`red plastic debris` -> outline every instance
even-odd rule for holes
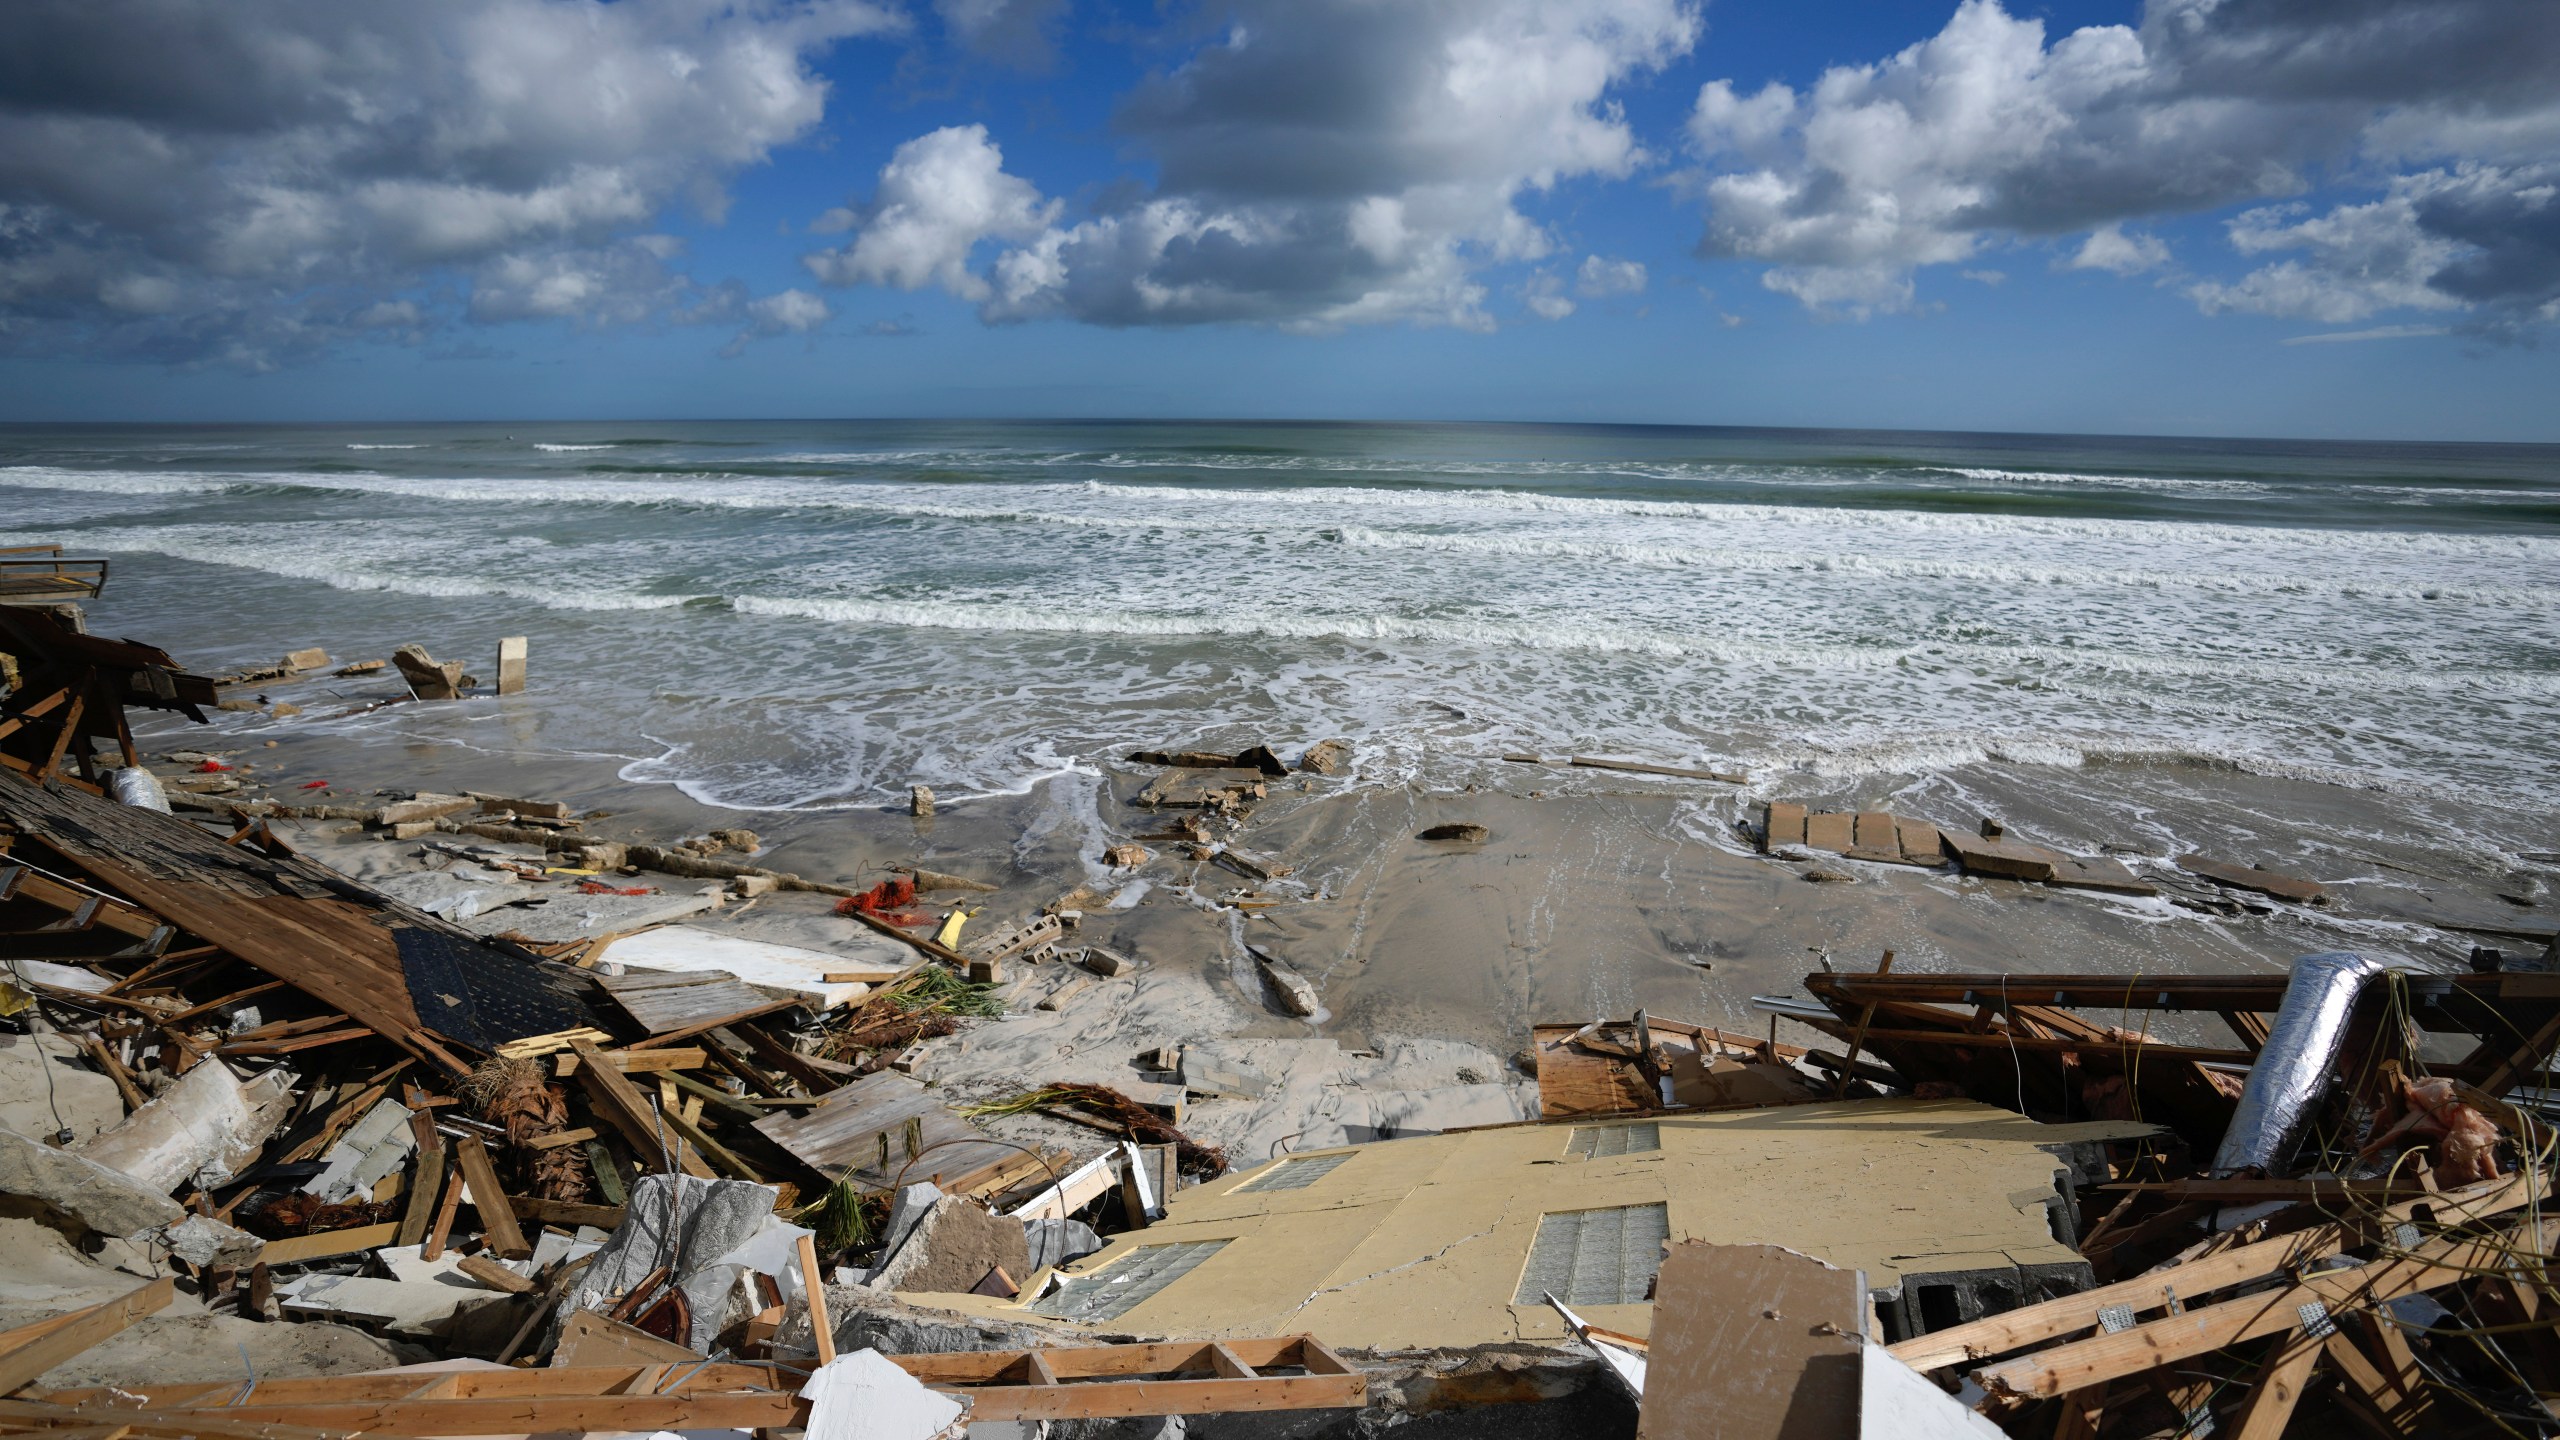
[[[861,895],[840,899],[835,907],[836,913],[843,915],[868,914],[895,924],[914,924],[920,921],[902,914],[916,903],[917,893],[912,878],[901,875],[882,882]]]
[[[207,759],[195,767],[197,773],[210,773],[225,772],[231,770],[231,766],[218,760]]]
[[[580,893],[590,895],[643,896],[656,893],[651,887],[644,886],[630,887],[619,887],[592,880],[581,881],[578,888]]]
[[[858,911],[874,913],[907,908],[916,902],[916,891],[912,878],[905,876],[894,876],[861,895],[840,900],[836,907],[838,913],[849,915]]]
[[[323,780],[305,782],[300,788],[307,790],[327,788],[331,782]]]

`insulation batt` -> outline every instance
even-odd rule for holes
[[[2451,1188],[2493,1178],[2502,1173],[2495,1150],[2501,1132],[2479,1109],[2463,1100],[2454,1081],[2442,1077],[2402,1081],[2398,1093],[2400,1112],[2395,1120],[2387,1113],[2376,1120],[2392,1119],[2365,1149],[2369,1156],[2403,1140],[2430,1146],[2438,1183]]]

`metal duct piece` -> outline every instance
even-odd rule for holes
[[[2283,1000],[2210,1168],[2212,1176],[2225,1177],[2253,1169],[2273,1176],[2299,1143],[2325,1091],[2348,1030],[2354,1006],[2369,978],[2404,964],[2351,952],[2325,952],[2296,959]]]

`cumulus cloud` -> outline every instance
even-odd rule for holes
[[[2201,306],[2321,318],[2395,307],[2470,306],[2501,317],[2539,316],[2558,291],[2560,248],[2551,238],[2549,158],[2560,138],[2560,8],[2495,0],[2149,0],[2138,26],[2088,26],[2048,41],[2041,21],[2009,15],[1996,0],[1963,0],[1940,33],[1873,64],[1834,66],[1803,92],[1776,83],[1747,94],[1722,79],[1703,86],[1688,123],[1692,186],[1706,207],[1702,254],[1765,262],[1764,284],[1815,307],[1859,312],[1910,307],[1916,268],[1963,263],[1994,243],[2079,237],[2066,265],[2132,275],[2168,266],[2166,245],[2127,222],[2296,196],[2327,182],[2382,188],[2382,201],[2337,205],[2326,215],[2256,213],[2231,229],[2243,253],[2301,252],[2233,280],[2190,287]]]
[[[815,331],[833,316],[832,310],[823,298],[811,292],[794,288],[749,300],[743,305],[745,325],[719,353],[725,358],[736,358],[754,340]]]
[[[1586,256],[1578,271],[1578,291],[1586,297],[1593,298],[1641,293],[1647,286],[1648,270],[1640,261],[1607,258],[1594,254]]]
[[[2256,269],[2232,285],[2205,281],[2191,287],[2190,293],[2207,313],[2229,310],[2336,324],[2357,321],[2387,308],[2454,309],[2466,303],[2458,296],[2436,288],[2431,280],[2461,257],[2464,247],[2451,237],[2430,232],[2419,220],[2419,202],[2445,187],[2449,177],[2432,173],[2396,181],[2387,198],[2367,204],[2338,206],[2322,214],[2307,214],[2301,205],[2254,209],[2239,216],[2227,226],[2233,246],[2246,256],[2298,251],[2302,255]]]
[[[1229,0],[1206,12],[1216,28],[1178,64],[1148,79],[1122,102],[1116,127],[1158,172],[1151,191],[1115,197],[1072,225],[1051,220],[979,269],[956,275],[945,263],[962,234],[1003,236],[1001,229],[927,226],[942,243],[924,269],[849,265],[878,234],[885,254],[905,254],[888,173],[856,244],[812,261],[829,281],[904,284],[917,273],[973,301],[990,321],[1060,317],[1113,326],[1253,322],[1305,329],[1395,321],[1486,327],[1484,266],[1548,258],[1558,241],[1521,206],[1525,198],[1581,177],[1625,178],[1648,158],[1608,95],[1614,85],[1687,52],[1699,33],[1695,6],[1684,0]]]
[[[440,314],[603,323],[663,312],[692,293],[667,267],[674,242],[649,230],[673,204],[719,216],[727,177],[812,128],[827,93],[808,61],[839,39],[895,27],[895,13],[867,0],[438,0],[241,0],[207,7],[138,0],[16,0],[0,15],[0,314],[13,346],[261,365],[308,356],[352,336],[429,328]],[[386,301],[415,310],[401,328],[368,321]]]
[[[2169,248],[2158,237],[2141,232],[2127,233],[2120,224],[2108,224],[2090,233],[2067,263],[2069,268],[2102,270],[2119,275],[2133,275],[2165,266],[2170,260]]]
[[[1044,199],[1031,183],[1003,171],[1003,157],[983,124],[943,128],[900,145],[880,174],[877,196],[866,214],[845,210],[820,217],[827,228],[860,228],[853,245],[805,256],[805,263],[821,281],[837,285],[875,284],[915,290],[935,283],[971,301],[986,300],[992,291],[968,266],[975,246],[988,239],[1025,240],[1035,238],[1058,216],[1060,205]]]

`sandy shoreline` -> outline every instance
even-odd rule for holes
[[[306,721],[398,683],[311,678],[255,692],[307,707],[305,717],[226,712],[212,728],[155,723],[140,736],[145,749],[232,752],[250,786],[228,798],[327,799],[379,791],[490,792],[569,801],[598,838],[656,843],[741,825],[763,837],[756,865],[862,887],[909,863],[995,883],[979,925],[1023,919],[1080,888],[1096,894],[1078,937],[1138,958],[1138,976],[1097,985],[1055,1015],[1030,1009],[1055,978],[1021,978],[1012,1017],[935,1044],[925,1074],[961,1089],[1000,1093],[1027,1080],[1129,1080],[1135,1055],[1165,1043],[1236,1043],[1280,1084],[1255,1117],[1207,1106],[1210,1132],[1257,1154],[1295,1130],[1485,1122],[1525,1103],[1516,1057],[1533,1022],[1650,1013],[1760,1034],[1771,1024],[1750,997],[1797,994],[1810,969],[1867,969],[1889,948],[1902,970],[2273,973],[2306,952],[2366,948],[2408,955],[2432,969],[2463,969],[2474,944],[2536,949],[2554,914],[2533,871],[2388,830],[2399,802],[2307,782],[2158,766],[1977,765],[1850,789],[1842,804],[1884,805],[1955,828],[1998,813],[2013,832],[2078,854],[2113,853],[2150,879],[2170,874],[2163,836],[2210,837],[2220,853],[2328,882],[2334,903],[2222,917],[2145,899],[1843,860],[1818,867],[1848,880],[1808,884],[1807,866],[1758,855],[1748,831],[1765,796],[1822,793],[1820,778],[1787,775],[1746,787],[1545,767],[1452,764],[1453,784],[1294,775],[1276,782],[1233,839],[1293,867],[1288,878],[1256,884],[1157,838],[1174,814],[1130,803],[1156,768],[1112,761],[1075,766],[1018,794],[946,800],[929,820],[883,805],[784,813],[702,805],[674,786],[623,781],[624,761],[560,744],[559,721],[522,696],[398,705],[399,726],[362,735]],[[349,822],[296,822],[313,854],[362,876],[448,862],[415,843],[373,840]],[[854,933],[823,897],[781,894],[705,923],[807,945]],[[1280,955],[1316,982],[1325,1009],[1314,1021],[1291,1018],[1264,987],[1245,946]],[[1488,826],[1483,843],[1421,842],[1419,830],[1453,820]],[[1132,839],[1155,856],[1136,870],[1111,870],[1101,852]],[[2515,928],[2514,938],[2444,927],[2448,921]],[[1287,757],[1321,736],[1267,737]],[[1780,1038],[1806,1044],[1819,1038],[1782,1020]]]

